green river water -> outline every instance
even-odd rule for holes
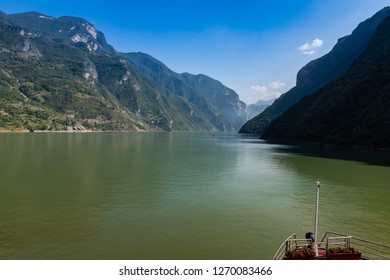
[[[276,250],[289,235],[294,233],[303,238],[307,231],[313,231],[315,200],[315,181],[321,181],[319,217],[319,237],[327,231],[335,231],[387,244],[390,240],[390,154],[364,151],[344,151],[331,148],[300,148],[292,146],[269,144],[260,140],[232,134],[192,133],[89,133],[85,134],[47,133],[2,133],[0,137],[0,259],[241,259],[271,259]]]

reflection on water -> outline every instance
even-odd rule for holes
[[[229,134],[189,133],[129,133],[43,134],[0,134],[0,259],[270,259],[283,240],[293,232],[302,236],[313,228],[315,191],[314,181],[321,180],[320,217],[320,231],[334,230],[387,243],[390,237],[389,191],[390,168],[385,164],[373,164],[380,158],[376,153],[356,152],[353,156],[373,159],[365,160],[350,157],[317,155],[284,145],[271,145],[261,140]]]
[[[385,166],[390,167],[390,151],[375,151],[359,149],[351,148],[346,147],[346,148],[328,146],[306,145],[296,146],[298,145],[276,145],[273,149],[277,152],[285,153],[298,154],[318,158],[320,157],[325,158],[354,161],[355,161],[373,165]]]

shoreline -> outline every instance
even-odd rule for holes
[[[67,133],[71,134],[73,133],[77,134],[84,133],[150,133],[161,133],[182,132],[190,132],[190,133],[194,132],[207,133],[209,132],[214,134],[218,132],[202,131],[173,131],[153,130],[149,130],[151,131],[145,130],[94,130],[72,131],[66,131],[64,130],[60,131],[38,130],[36,130],[32,132],[28,130],[1,130],[0,128],[0,134],[4,133],[4,134],[8,133],[12,134],[13,133],[24,133],[28,134],[41,133],[49,133],[47,134],[56,133]],[[236,132],[231,132],[234,133]]]
[[[77,133],[75,134],[82,133],[98,133],[111,132],[109,133],[116,132],[126,132],[124,133],[131,132],[149,132],[147,131],[126,131],[106,130],[93,130],[73,131],[64,131],[66,130],[61,131],[57,131],[41,130],[32,131],[26,130],[0,130],[0,134],[3,133],[25,133],[29,134],[40,133]]]
[[[0,129],[0,133],[86,133],[107,132],[144,132],[144,130],[98,130],[86,129],[85,127],[81,126],[77,126],[75,127],[67,127],[67,130],[35,130],[31,131],[27,129],[21,129],[9,130],[1,128]]]

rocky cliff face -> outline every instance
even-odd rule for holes
[[[102,52],[110,54],[115,54],[114,48],[108,44],[103,33],[97,30],[94,26],[86,20],[81,18],[64,16],[59,18],[55,18],[36,12],[29,12],[20,14],[8,15],[7,19],[13,23],[22,27],[31,36],[46,36],[52,38],[65,40],[70,43],[79,43],[89,51]]]

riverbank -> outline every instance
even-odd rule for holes
[[[0,133],[26,133],[30,131],[26,129],[15,130],[12,130],[0,129]]]
[[[95,132],[105,132],[103,131],[84,130],[81,131],[65,130],[37,130],[31,131],[26,129],[10,130],[0,129],[0,133],[72,133]]]
[[[70,126],[65,130],[35,130],[21,129],[9,130],[0,128],[0,133],[83,133],[102,132],[141,132],[139,131],[126,131],[106,130],[98,130],[86,129],[85,127],[81,126]]]

